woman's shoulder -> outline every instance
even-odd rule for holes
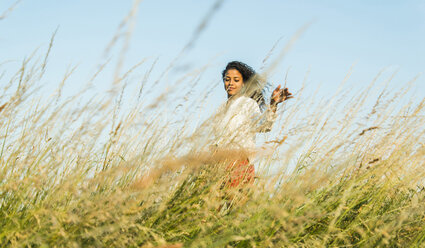
[[[235,105],[247,110],[251,111],[255,111],[260,110],[258,103],[253,99],[249,97],[245,96],[240,96],[234,103]]]
[[[237,98],[235,102],[239,103],[238,104],[242,103],[252,105],[256,105],[258,106],[257,102],[253,99],[247,96],[241,96]]]

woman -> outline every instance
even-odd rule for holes
[[[224,85],[228,98],[226,104],[220,107],[217,116],[215,128],[215,132],[217,136],[216,147],[240,150],[247,154],[251,154],[255,149],[255,137],[257,132],[266,132],[270,131],[276,118],[277,105],[288,99],[292,98],[292,94],[286,88],[282,90],[280,85],[273,91],[270,103],[267,107],[263,95],[263,90],[264,86],[256,73],[250,66],[238,61],[233,61],[228,63],[222,74]],[[242,159],[237,159],[227,166],[229,173],[229,178],[226,184],[230,187],[235,187],[242,183],[252,183],[254,179],[254,169],[253,165],[249,163],[249,155]],[[262,114],[261,108],[265,109]]]

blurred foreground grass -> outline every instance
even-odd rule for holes
[[[420,247],[425,241],[425,212],[423,183],[425,160],[424,131],[424,99],[400,106],[400,95],[383,90],[372,109],[365,104],[369,88],[341,107],[339,97],[334,97],[325,102],[310,102],[300,97],[283,114],[282,121],[273,128],[288,137],[288,141],[271,143],[271,153],[261,156],[263,163],[253,186],[232,190],[221,189],[226,165],[237,156],[235,151],[207,152],[208,134],[193,134],[194,115],[190,115],[177,126],[162,118],[158,98],[148,102],[137,102],[133,108],[122,108],[120,90],[116,80],[109,96],[87,99],[84,92],[65,99],[61,98],[62,85],[49,97],[41,99],[36,97],[37,87],[41,85],[46,63],[31,59],[27,59],[7,84],[2,80],[3,91],[0,100],[0,246],[5,247],[321,247],[325,246],[336,247]],[[288,169],[289,161],[297,161],[294,168]],[[278,173],[267,173],[272,165]],[[307,113],[304,118],[295,118],[301,112]],[[186,107],[196,108],[189,102]],[[186,79],[196,81],[196,77]],[[174,131],[167,131],[172,126]]]

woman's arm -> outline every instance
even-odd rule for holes
[[[280,85],[273,91],[270,103],[266,110],[262,115],[258,122],[257,127],[257,132],[267,132],[271,131],[273,124],[275,121],[277,117],[277,105],[288,99],[293,98],[292,93],[288,92],[288,88],[281,89],[281,85]]]
[[[270,103],[270,107],[273,112],[276,112],[277,110],[277,105],[281,103],[286,100],[293,98],[292,93],[291,94],[288,90],[288,88],[281,89],[281,85],[277,85],[279,86],[273,91]]]
[[[274,110],[273,111],[272,106],[268,106],[266,110],[261,115],[256,126],[256,131],[261,133],[270,132],[272,129],[272,127],[277,117],[276,110]]]
[[[251,126],[250,129],[254,132],[267,132],[271,131],[273,125],[277,117],[276,112],[270,107],[272,106],[267,106],[266,110],[262,113],[257,102],[251,98],[246,97],[241,105],[243,106],[243,110],[238,113],[240,117],[239,118]]]

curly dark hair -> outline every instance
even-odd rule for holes
[[[263,95],[263,87],[259,79],[258,75],[253,68],[246,64],[242,62],[238,61],[230,61],[222,72],[222,77],[223,81],[228,70],[235,69],[241,73],[243,79],[244,85],[244,93],[256,101],[261,108],[265,105],[265,101]]]
[[[229,62],[224,70],[223,69],[222,75],[223,81],[228,70],[234,69],[238,70],[241,74],[244,82],[248,82],[256,73],[253,68],[246,64],[242,62],[236,61],[231,61],[233,62]]]

